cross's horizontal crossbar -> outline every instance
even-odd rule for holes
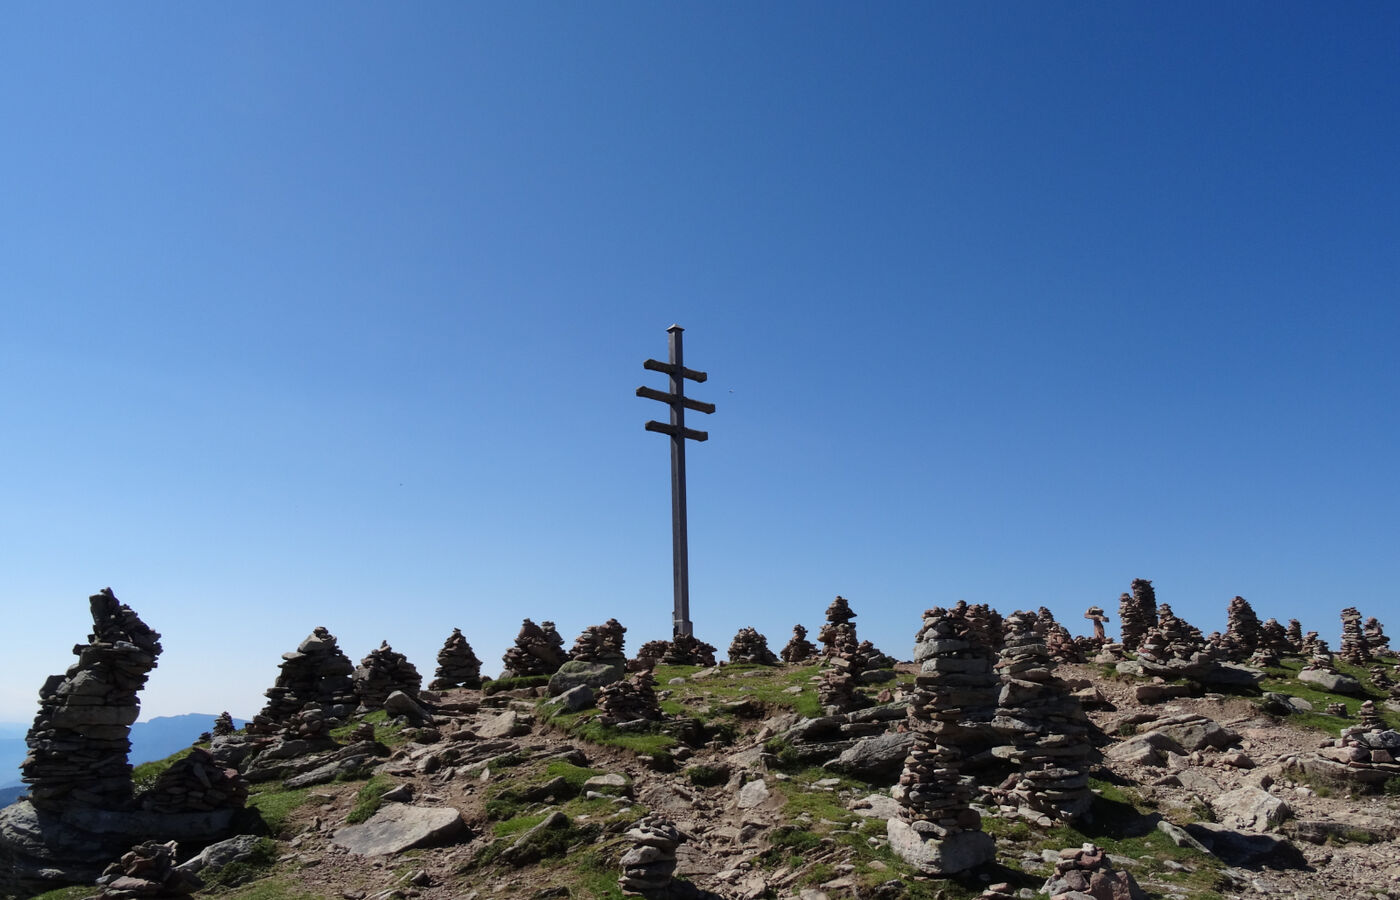
[[[636,396],[667,403],[674,406],[678,402],[685,408],[708,414],[714,412],[716,408],[714,404],[701,401],[690,398],[667,393],[643,386],[636,389]]]
[[[666,434],[673,437],[677,436],[677,427],[652,420],[645,423],[644,430]],[[708,440],[708,432],[687,428],[678,429],[682,437],[702,442]]]
[[[678,368],[675,364],[649,359],[643,363],[645,369],[664,373],[674,376]],[[707,380],[707,373],[686,368],[682,366],[679,370],[682,377],[703,383]]]

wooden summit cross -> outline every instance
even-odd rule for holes
[[[669,435],[671,439],[671,468],[674,590],[673,636],[694,636],[689,611],[685,453],[685,439],[707,441],[708,432],[685,428],[684,415],[686,408],[709,414],[715,411],[715,405],[684,396],[684,379],[690,379],[703,384],[707,379],[707,373],[684,368],[683,363],[682,336],[683,327],[673,324],[668,330],[669,363],[648,359],[643,364],[645,369],[666,373],[669,377],[669,394],[643,386],[636,389],[636,396],[663,402],[670,406],[670,424],[653,421],[646,422],[645,430]]]

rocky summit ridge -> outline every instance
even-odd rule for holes
[[[1045,609],[1006,611],[960,603],[910,616],[911,658],[900,662],[858,638],[851,601],[838,596],[813,644],[800,624],[780,656],[752,627],[733,635],[726,660],[699,638],[647,642],[628,659],[623,626],[613,618],[584,630],[569,649],[550,621],[525,621],[497,679],[488,679],[460,628],[446,637],[429,689],[413,663],[384,643],[353,664],[328,628],[318,627],[284,656],[263,712],[240,730],[223,714],[195,746],[134,773],[126,757],[140,690],[161,653],[160,636],[107,589],[90,598],[94,628],[70,669],[43,684],[24,769],[29,797],[0,812],[0,896],[66,899],[213,896],[254,900],[612,897],[838,900],[842,898],[1325,898],[1400,897],[1400,673],[1381,622],[1349,607],[1341,612],[1339,654],[1297,622],[1261,621],[1244,597],[1228,601],[1226,632],[1203,636],[1138,578],[1120,600],[1121,640],[1101,605],[1087,609],[1093,634],[1075,637]]]

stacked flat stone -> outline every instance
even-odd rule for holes
[[[1089,726],[1087,716],[1064,682],[1053,674],[1049,651],[1034,629],[1036,615],[1021,611],[1008,617],[1005,644],[995,668],[1002,677],[998,705],[992,726],[1002,738],[1002,745],[993,749],[993,755],[1014,762],[1019,772],[1006,796],[1021,814],[1044,825],[1073,820],[1087,811],[1091,802],[1087,771],[1092,750],[1088,737]]]
[[[1379,664],[1371,667],[1369,673],[1372,684],[1380,690],[1387,691],[1395,684],[1384,666]]]
[[[276,729],[292,737],[309,740],[328,740],[331,727],[338,719],[330,720],[319,706],[312,703],[291,716]]]
[[[354,666],[338,646],[336,638],[324,627],[317,627],[293,652],[285,653],[274,685],[265,692],[268,701],[259,717],[260,727],[269,722],[274,727],[284,723],[307,706],[317,706],[336,719],[346,718],[353,712],[356,702],[352,677]]]
[[[744,627],[737,632],[728,649],[728,662],[778,666],[779,660],[769,649],[766,637],[751,627]]]
[[[203,887],[201,880],[192,873],[177,868],[177,845],[175,841],[164,843],[150,841],[135,846],[117,861],[109,865],[97,882],[102,890],[95,896],[101,900],[127,900],[131,898],[157,898],[186,896]]]
[[[459,628],[454,628],[437,655],[437,667],[432,681],[429,686],[430,690],[438,691],[459,688],[479,688],[483,685],[480,673],[481,662]]]
[[[1292,648],[1294,653],[1302,653],[1304,649],[1304,640],[1301,625],[1298,619],[1290,619],[1286,631],[1287,638]]]
[[[1301,654],[1310,659],[1322,655],[1330,657],[1331,653],[1325,641],[1321,639],[1316,631],[1309,631],[1303,636],[1301,646]]]
[[[574,646],[568,659],[588,662],[625,663],[624,645],[626,629],[614,618],[610,618],[606,623],[587,627],[576,639]]]
[[[1057,663],[1079,663],[1085,661],[1082,652],[1067,628],[1057,621],[1048,607],[1041,606],[1035,615],[1035,631],[1042,640],[1051,659]],[[1003,639],[1003,650],[1006,645]]]
[[[1093,640],[1097,646],[1101,647],[1108,642],[1104,626],[1110,619],[1101,607],[1095,605],[1088,608],[1084,614],[1084,618],[1093,622],[1094,635]]]
[[[1324,709],[1324,714],[1341,718],[1346,718],[1348,714],[1345,704],[1338,702],[1327,703]]]
[[[813,658],[817,655],[817,647],[807,639],[807,629],[800,624],[796,624],[793,629],[792,637],[782,650],[780,655],[783,662],[789,664],[797,664]]]
[[[675,635],[670,643],[661,661],[667,665],[695,665],[711,667],[716,665],[716,648],[712,645],[696,638],[692,635]]]
[[[1229,603],[1227,609],[1227,627],[1224,639],[1225,649],[1229,659],[1233,661],[1240,661],[1249,657],[1259,645],[1261,625],[1257,616],[1248,601],[1237,595]]]
[[[1376,709],[1374,701],[1369,699],[1362,703],[1358,711],[1358,724],[1364,731],[1381,731],[1387,727]]]
[[[639,649],[636,657],[628,662],[628,670],[637,671],[643,669],[653,668],[663,660],[670,647],[670,642],[662,640],[652,640],[644,643]]]
[[[857,646],[856,628],[852,620],[856,617],[845,598],[838,595],[826,611],[827,622],[819,631],[818,638],[823,646],[823,656],[830,658],[838,652],[837,645],[848,640],[852,646]]]
[[[861,671],[890,668],[896,664],[897,660],[879,650],[869,640],[862,640],[856,648],[853,655]]]
[[[1369,617],[1365,622],[1363,628],[1363,634],[1367,647],[1372,653],[1383,654],[1389,654],[1389,637],[1384,634],[1383,627],[1376,617]]]
[[[1275,668],[1281,666],[1281,658],[1274,650],[1261,646],[1248,658],[1248,665],[1255,668]]]
[[[74,646],[78,661],[63,674],[49,677],[40,690],[40,709],[25,740],[30,751],[21,768],[34,808],[53,811],[72,805],[108,810],[123,810],[132,802],[133,788],[128,760],[130,727],[139,715],[138,695],[161,652],[160,635],[144,624],[133,610],[116,599],[109,587],[88,598],[94,627],[87,644]]]
[[[1371,656],[1361,627],[1362,617],[1358,609],[1349,606],[1341,611],[1342,631],[1340,647],[1338,653],[1344,661],[1354,665],[1364,665],[1370,662]]]
[[[1167,665],[1173,661],[1203,661],[1205,644],[1198,631],[1174,614],[1169,604],[1163,603],[1158,607],[1159,621],[1143,637],[1138,649],[1139,660],[1162,666]]]
[[[986,604],[977,604],[969,605],[964,601],[960,601],[950,610],[951,614],[965,621],[969,639],[984,644],[994,653],[1002,647],[1004,625],[1002,616],[995,610]]]
[[[925,611],[913,658],[922,664],[907,711],[909,729],[915,733],[915,745],[906,760],[898,787],[899,814],[886,820],[892,849],[928,874],[951,874],[989,861],[994,853],[994,841],[981,830],[981,816],[970,807],[975,787],[961,776],[962,764],[976,730],[989,722],[996,706],[997,680],[991,669],[991,649],[979,640],[969,640],[966,618],[953,615],[939,606]]]
[[[1282,656],[1291,655],[1297,652],[1292,643],[1285,628],[1275,618],[1269,618],[1261,625],[1259,647],[1276,656]]]
[[[1133,582],[1134,593],[1125,593],[1120,596],[1119,609],[1121,628],[1121,643],[1126,651],[1135,652],[1141,643],[1143,637],[1156,621],[1155,594],[1150,594],[1150,581],[1148,584],[1148,593],[1143,595],[1152,600],[1151,606],[1145,606],[1137,596],[1139,580]]]
[[[232,717],[228,711],[224,711],[220,715],[216,717],[212,729],[212,736],[225,736],[235,733],[235,729]]]
[[[1115,900],[1145,900],[1146,895],[1130,873],[1116,871],[1110,866],[1107,852],[1092,843],[1084,843],[1082,847],[1061,850],[1055,865],[1055,872],[1041,889],[1040,893],[1055,898],[1067,896],[1077,897],[1108,898]]]
[[[140,796],[140,807],[145,810],[160,813],[208,812],[225,809],[240,809],[244,807],[248,794],[248,784],[236,769],[219,765],[209,751],[196,746],[165,770],[151,787]]]
[[[404,655],[393,650],[386,641],[362,659],[361,664],[354,672],[353,681],[360,707],[366,710],[375,710],[383,708],[384,702],[392,692],[401,691],[411,697],[417,698],[423,680],[417,669]]]
[[[635,673],[631,678],[608,684],[599,689],[596,702],[599,710],[599,722],[610,726],[639,720],[658,721],[663,717],[655,693],[655,679],[650,669]]]
[[[548,631],[527,617],[523,622],[514,644],[503,656],[504,671],[505,677],[522,677],[554,674],[565,661],[565,655],[562,648],[562,640],[553,629],[553,623],[545,622],[550,627]]]
[[[686,839],[682,832],[669,820],[657,815],[649,815],[638,821],[625,835],[634,845],[620,860],[622,874],[617,883],[625,896],[640,896],[654,900],[670,897],[673,878],[677,866],[676,849]]]

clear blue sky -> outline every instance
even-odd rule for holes
[[[689,447],[692,602],[697,634],[724,649],[739,626],[754,625],[780,647],[797,621],[814,628],[837,592],[851,599],[862,637],[906,657],[923,608],[964,599],[1010,610],[1047,604],[1078,633],[1088,604],[1110,607],[1136,576],[1206,632],[1223,627],[1226,601],[1242,593],[1262,616],[1296,617],[1336,642],[1338,608],[1352,603],[1400,631],[1397,441],[1400,436],[1400,8],[1392,3],[611,4],[585,3],[9,5],[0,35],[0,303],[1,601],[6,632],[0,720],[28,721],[43,677],[64,670],[89,629],[86,595],[108,584],[165,637],[166,651],[144,697],[143,715],[258,710],[282,654],[324,624],[356,661],[385,638],[430,677],[437,648],[459,626],[493,674],[522,617],[555,620],[566,639],[611,616],[628,626],[628,649],[669,634],[671,590],[667,440],[641,428],[663,408],[633,395],[675,321],[686,327],[688,363],[711,374],[692,394],[717,403],[709,443]]]

